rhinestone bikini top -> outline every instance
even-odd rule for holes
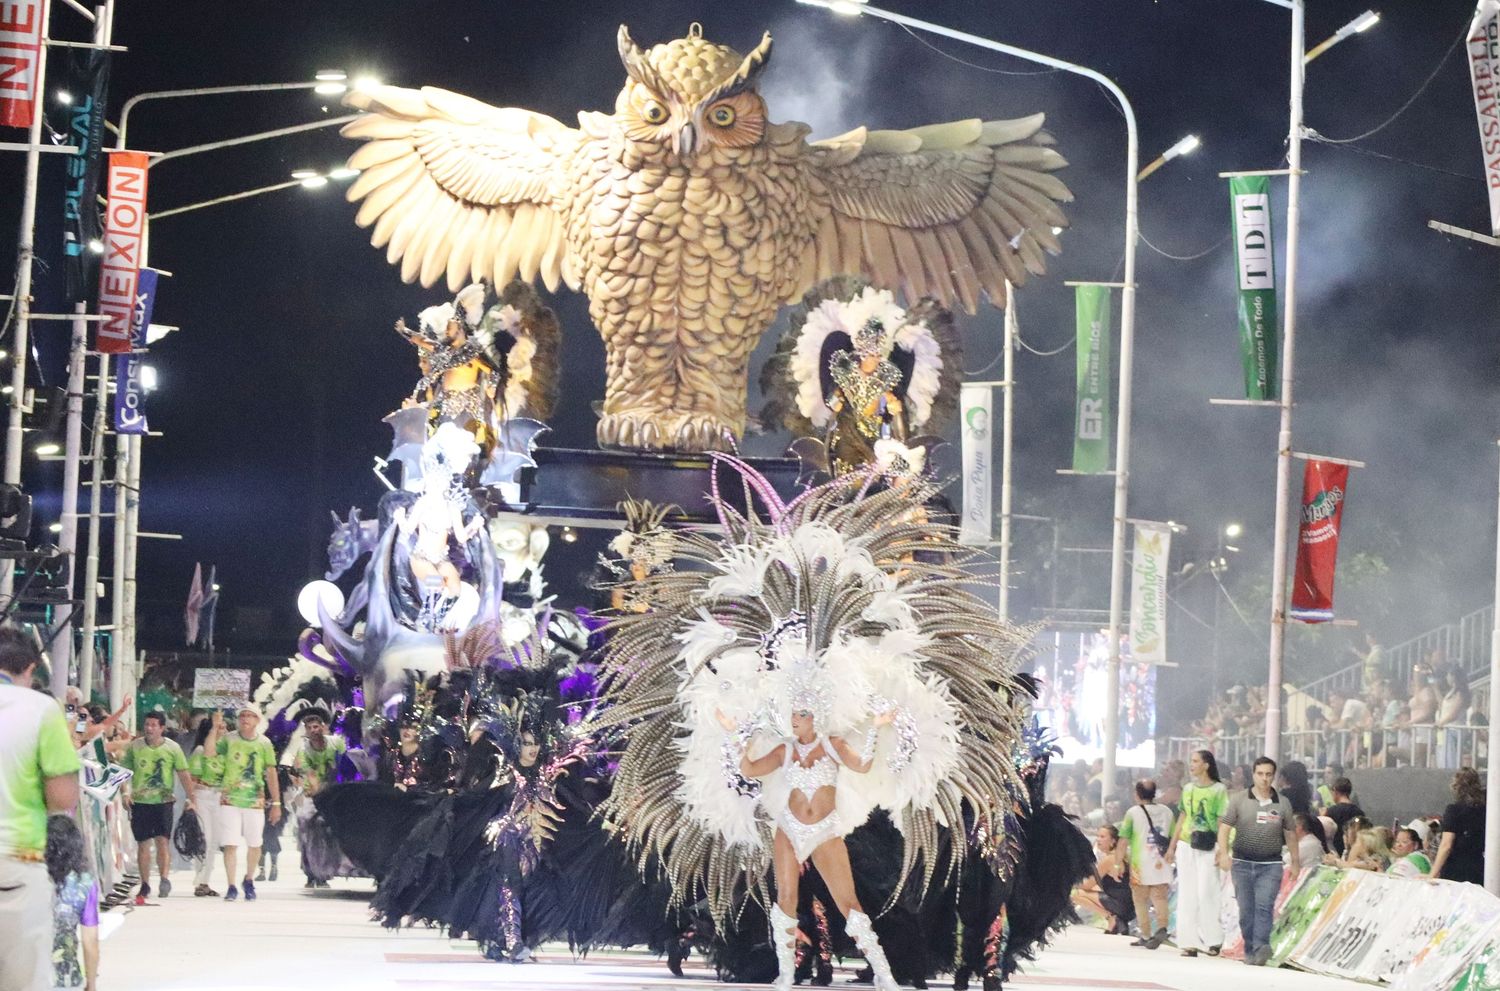
[[[824,745],[825,755],[809,766],[804,766],[793,759],[793,750],[802,750],[794,742],[788,746],[787,754],[786,779],[790,788],[803,794],[810,801],[820,788],[836,785],[838,765],[828,754],[830,750],[826,740],[820,737],[812,746],[796,756],[802,757],[820,744]]]

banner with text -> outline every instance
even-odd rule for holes
[[[1072,470],[1077,473],[1096,474],[1108,472],[1110,465],[1111,414],[1110,409],[1111,343],[1111,294],[1108,287],[1096,285],[1076,286],[1077,380],[1075,415],[1075,439]]]
[[[1252,400],[1275,400],[1277,391],[1278,327],[1269,188],[1268,178],[1262,176],[1231,178],[1230,185],[1238,293],[1238,325],[1246,398]]]
[[[992,428],[993,424],[992,391],[991,386],[964,384],[960,396],[963,493],[960,542],[969,545],[983,545],[993,542],[992,509]]]
[[[1348,482],[1349,466],[1310,459],[1306,463],[1290,617],[1309,623],[1333,620],[1333,592],[1342,513]]]
[[[0,3],[0,126],[31,127],[38,97],[37,78],[41,52],[44,15],[44,0],[6,0]]]
[[[197,669],[194,673],[193,707],[208,709],[235,709],[248,705],[250,698],[250,671],[246,669]]]
[[[144,434],[148,431],[145,409],[145,390],[142,377],[145,355],[136,351],[146,347],[146,334],[153,312],[159,274],[156,270],[145,268],[140,271],[137,284],[137,300],[132,324],[131,353],[117,355],[114,359],[114,383],[113,427],[118,434]]]
[[[67,107],[68,139],[79,150],[68,158],[64,192],[64,244],[66,263],[66,289],[69,302],[86,301],[97,282],[96,269],[100,255],[88,248],[92,241],[102,242],[102,223],[97,200],[103,157],[102,153],[109,70],[109,52],[95,50],[72,53],[70,91],[76,94],[73,102]]]
[[[1136,523],[1134,527],[1130,613],[1130,650],[1133,660],[1146,663],[1164,663],[1166,659],[1166,632],[1167,610],[1166,583],[1169,567],[1171,531],[1168,526],[1149,523]]]
[[[102,353],[125,353],[131,349],[131,331],[136,309],[138,276],[145,243],[145,232],[148,158],[144,152],[112,151],[109,155],[106,201],[104,251],[101,261],[98,303],[99,314],[107,318],[98,324],[96,350]]]
[[[1500,238],[1500,103],[1500,33],[1500,0],[1480,0],[1468,36],[1468,54],[1472,87],[1476,105],[1489,202],[1492,234]]]

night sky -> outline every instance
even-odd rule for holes
[[[1408,597],[1389,615],[1355,617],[1393,641],[1482,605],[1490,597],[1496,458],[1497,251],[1426,230],[1429,218],[1481,230],[1488,220],[1477,131],[1462,44],[1443,60],[1472,17],[1472,0],[1387,0],[1382,23],[1314,61],[1308,73],[1306,123],[1329,138],[1353,137],[1383,122],[1439,67],[1428,89],[1387,129],[1353,146],[1306,144],[1299,320],[1296,448],[1369,461],[1353,478],[1345,514],[1346,545],[1380,546]],[[335,188],[287,191],[160,221],[152,228],[151,263],[167,270],[154,319],[183,327],[150,357],[159,372],[144,463],[143,529],[184,533],[183,543],[143,542],[140,564],[146,647],[170,647],[194,560],[217,563],[224,588],[223,640],[294,642],[296,588],[322,570],[329,509],[372,508],[381,491],[368,466],[389,444],[380,416],[399,405],[417,376],[411,350],[389,327],[447,295],[405,285],[352,222],[354,209]],[[1071,166],[1061,174],[1075,192],[1071,228],[1050,274],[1019,291],[1022,338],[1039,352],[1060,348],[1073,336],[1072,296],[1063,279],[1118,279],[1123,237],[1124,125],[1110,99],[1092,83],[935,38],[927,45],[894,26],[783,2],[361,2],[190,4],[134,1],[119,7],[111,101],[158,89],[299,80],[330,67],[404,86],[440,85],[494,104],[529,107],[573,124],[578,109],[609,110],[623,78],[613,39],[622,20],[643,45],[682,35],[696,19],[707,37],[746,50],[769,28],[778,43],[762,87],[774,119],[805,119],[823,137],[860,124],[898,128],[966,117],[1005,118],[1043,111]],[[1167,165],[1141,187],[1141,233],[1164,252],[1201,259],[1176,262],[1140,246],[1132,516],[1185,521],[1181,561],[1207,556],[1224,521],[1244,522],[1246,567],[1269,557],[1276,419],[1273,411],[1210,408],[1208,398],[1240,395],[1227,189],[1217,172],[1280,167],[1287,125],[1288,11],[1258,0],[889,1],[902,11],[1087,64],[1115,78],[1136,103],[1144,164],[1189,131],[1203,136],[1203,150]],[[1110,482],[1056,476],[1069,459],[1074,353],[1018,359],[1017,510],[1069,519],[1069,542],[1108,545]],[[154,210],[280,181],[294,168],[333,168],[355,147],[332,130],[164,163],[150,174]],[[130,124],[135,148],[166,150],[348,112],[307,92],[144,104]],[[604,352],[580,297],[564,291],[553,300],[565,327],[567,389],[552,443],[591,447]],[[999,378],[1000,311],[961,318],[969,377]],[[60,160],[46,165],[39,216],[39,257],[60,258]],[[1308,47],[1363,11],[1368,0],[1311,0]],[[55,519],[57,472],[27,460],[27,482]],[[1262,610],[1236,643],[1248,671],[1264,663]],[[62,376],[61,324],[39,331],[48,380]],[[37,273],[40,307],[55,308],[61,265]],[[83,38],[82,20],[62,9],[53,16],[56,35]],[[0,189],[19,191],[20,155],[5,155]],[[15,230],[19,195],[0,196],[0,230]],[[1107,557],[1096,556],[1077,580],[1101,590]],[[1272,184],[1278,238],[1284,234],[1285,180]],[[785,437],[752,439],[753,453],[777,453]],[[560,578],[583,565],[578,555],[556,566]]]

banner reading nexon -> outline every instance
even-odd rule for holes
[[[1165,643],[1167,611],[1166,586],[1170,553],[1171,531],[1168,526],[1136,522],[1134,529],[1130,615],[1130,649],[1133,660],[1146,663],[1164,663],[1166,659]]]
[[[107,318],[99,323],[95,348],[101,353],[128,353],[131,349],[131,330],[136,307],[137,285],[144,246],[148,160],[145,152],[113,151],[109,155],[104,240],[105,247],[100,267],[99,314]]]
[[[1310,623],[1333,620],[1333,591],[1342,512],[1348,483],[1349,466],[1310,459],[1305,466],[1304,486],[1290,617]]]
[[[0,126],[29,127],[33,122],[37,97],[37,73],[41,55],[42,29],[46,17],[45,0],[4,0],[0,5]]]

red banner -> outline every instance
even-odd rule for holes
[[[1309,623],[1333,620],[1333,591],[1342,512],[1348,482],[1349,466],[1310,459],[1305,465],[1304,486],[1290,617]]]
[[[45,0],[0,0],[0,126],[30,127],[37,99],[37,72],[41,56],[42,30],[45,14]]]
[[[131,328],[136,306],[137,284],[145,246],[146,202],[148,156],[143,152],[111,151],[109,155],[104,231],[104,251],[100,266],[99,314],[107,318],[98,324],[96,348],[101,353],[128,353],[131,349]]]

